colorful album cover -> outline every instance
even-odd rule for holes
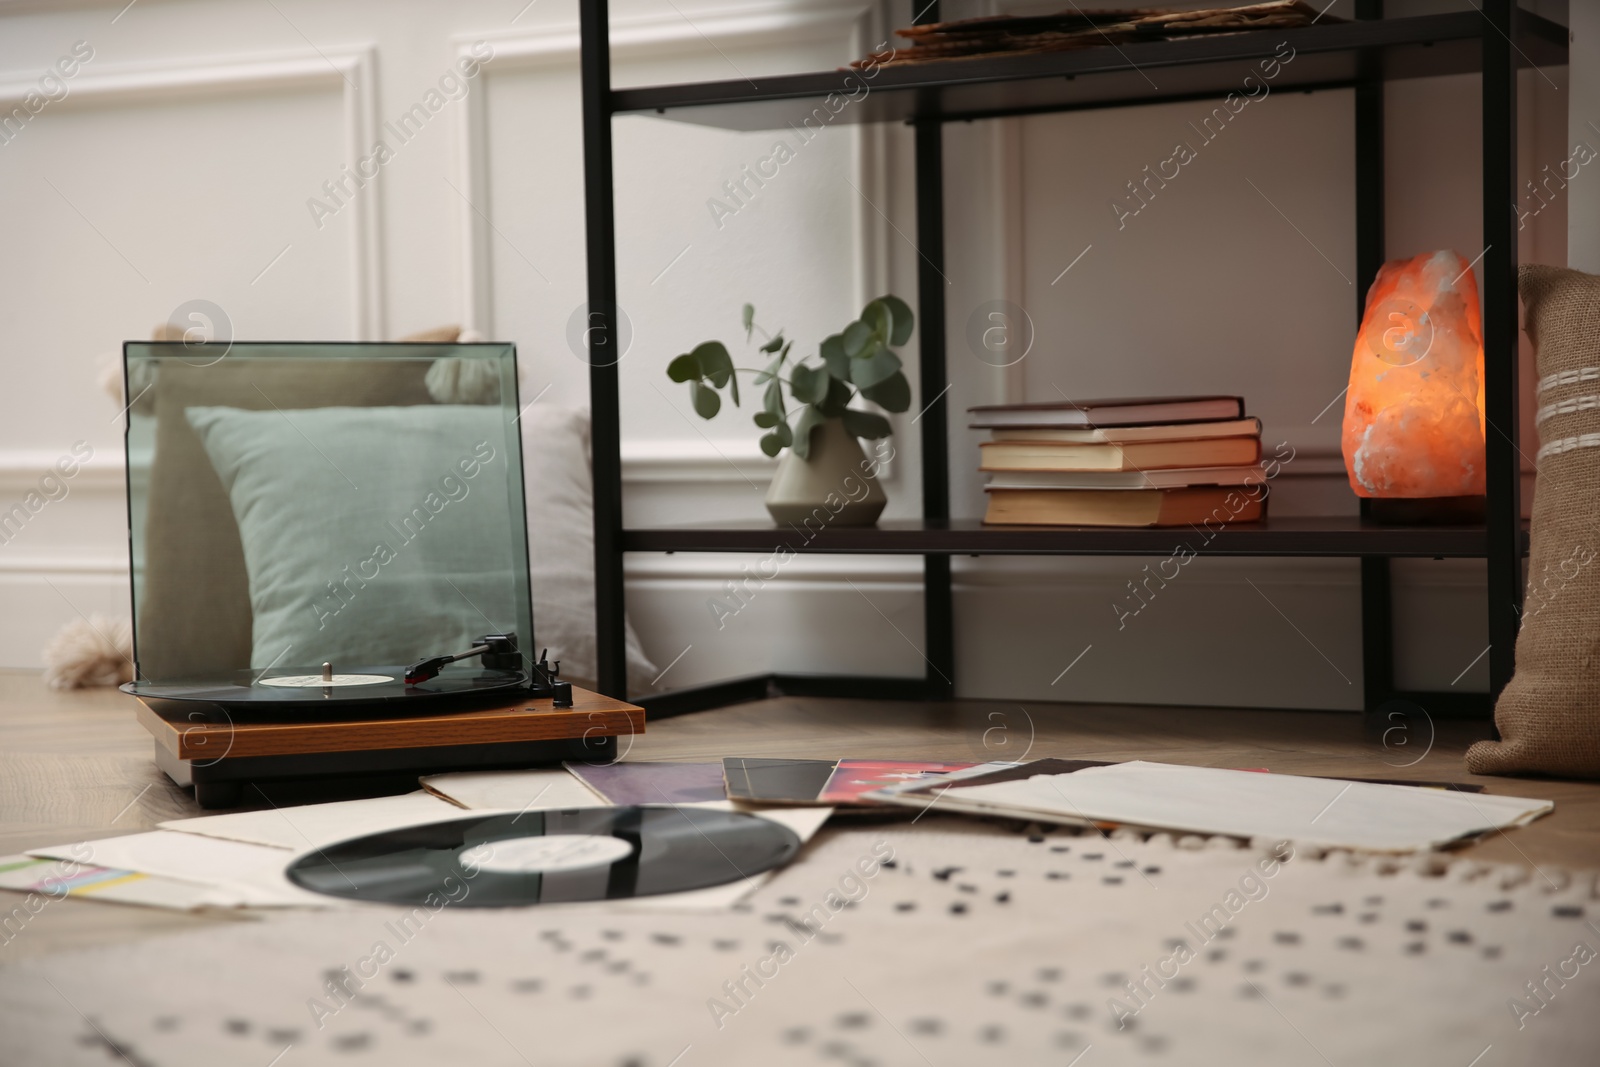
[[[1112,765],[1104,761],[1044,758],[1024,763],[1010,765],[985,774],[963,779],[958,784],[962,786],[983,785],[1029,778],[1037,775],[1071,773],[1088,767]],[[914,794],[925,794],[942,784],[937,780],[931,780],[924,785],[915,786],[899,792]]]
[[[924,779],[933,779],[974,766],[973,762],[844,759],[840,761],[818,796],[818,802],[829,804],[874,804],[874,801],[863,799],[863,794],[887,787]]]

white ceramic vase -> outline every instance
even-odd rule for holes
[[[777,523],[815,528],[820,526],[869,526],[876,522],[886,503],[886,497],[874,473],[875,467],[855,437],[846,431],[840,418],[829,419],[813,431],[809,458],[802,459],[789,448],[781,457],[765,499],[767,509]]]

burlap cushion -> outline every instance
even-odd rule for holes
[[[1516,671],[1496,705],[1495,718],[1502,740],[1478,742],[1465,755],[1468,769],[1480,774],[1541,773],[1566,777],[1600,777],[1600,562],[1600,528],[1595,507],[1600,500],[1600,277],[1562,268],[1527,265],[1518,274],[1527,330],[1535,345],[1539,381],[1537,404],[1540,445],[1526,597],[1515,651]]]

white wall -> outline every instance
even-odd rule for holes
[[[208,1],[51,5],[0,1],[0,86],[27,86],[79,39],[95,47],[65,100],[48,105],[0,155],[10,253],[0,265],[0,504],[21,496],[49,463],[81,438],[96,450],[91,466],[0,553],[0,664],[33,665],[48,635],[78,612],[127,611],[117,408],[94,384],[99,363],[191,298],[221,305],[239,338],[388,338],[453,321],[519,343],[529,395],[550,387],[541,403],[584,404],[586,366],[568,350],[567,322],[584,298],[575,0],[448,5],[427,0],[278,0],[275,6]],[[1107,202],[1208,108],[1180,104],[951,126],[946,133],[952,472],[956,514],[978,516],[983,500],[964,408],[993,400],[1179,391],[1237,391],[1296,454],[1273,502],[1279,513],[1354,510],[1337,454],[1338,405],[1318,419],[1346,377],[1355,311],[1351,94],[1338,91],[1257,101],[1122,230]],[[620,300],[635,330],[622,375],[626,501],[630,524],[759,517],[770,466],[743,414],[702,424],[662,373],[668,359],[710,335],[734,340],[740,303],[812,344],[882,290],[916,298],[909,136],[904,127],[828,129],[746,207],[718,226],[706,201],[784,134],[731,134],[642,117],[615,123]],[[1122,630],[1112,608],[1148,560],[956,560],[959,690],[975,697],[1358,707],[1360,654],[1355,562],[1199,560]],[[629,607],[646,646],[673,686],[766,669],[920,673],[920,561],[876,558],[799,559],[720,631],[706,603],[746,558],[682,555],[629,558]],[[835,67],[907,21],[904,0],[886,17],[866,2],[613,2],[614,80],[624,85]],[[1397,84],[1389,94],[1390,255],[1453,246],[1471,258],[1479,251],[1476,78]],[[1481,563],[1419,561],[1398,566],[1399,674],[1405,686],[1482,688],[1484,631]],[[495,49],[483,76],[396,154],[358,202],[316,227],[305,201],[479,39]],[[1566,158],[1565,70],[1524,75],[1523,172]],[[993,299],[1027,308],[1038,340],[1021,365],[996,370],[965,349],[967,318]],[[916,429],[899,416],[889,517],[918,514]],[[1565,203],[1531,220],[1524,259],[1565,259]],[[1574,221],[1600,211],[1600,192],[1570,187]],[[922,383],[917,408],[946,383]]]

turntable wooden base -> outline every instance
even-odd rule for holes
[[[196,800],[203,808],[230,807],[260,799],[272,803],[262,786],[273,784],[275,797],[319,786],[337,786],[343,794],[394,791],[420,775],[462,770],[514,769],[574,759],[604,761],[617,758],[617,739],[645,732],[645,713],[641,708],[574,687],[572,709],[555,709],[550,699],[531,699],[427,716],[287,720],[232,716],[213,704],[139,699],[137,719],[154,738],[156,763],[178,785],[194,788]]]

